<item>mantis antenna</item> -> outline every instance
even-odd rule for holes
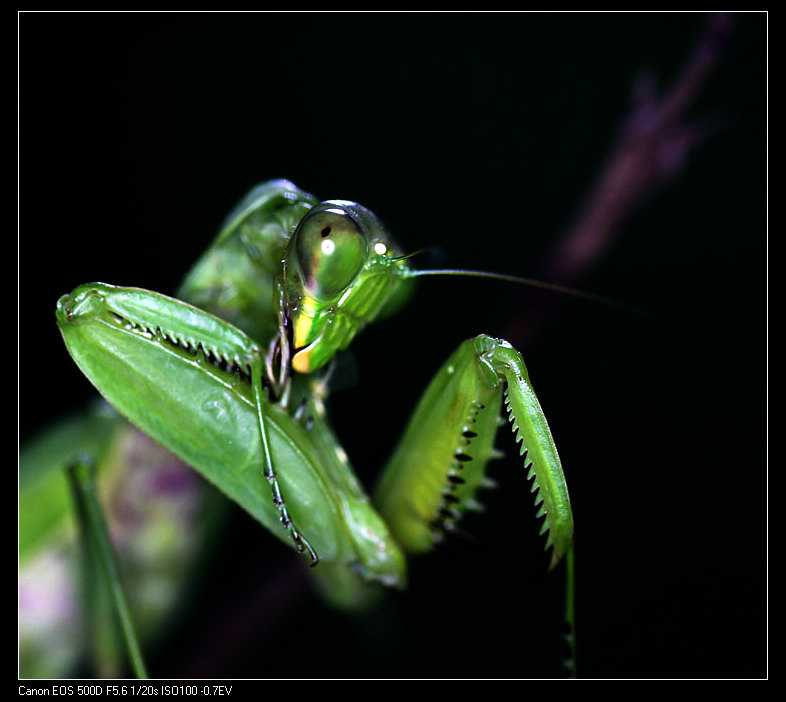
[[[453,276],[478,277],[521,284],[570,296],[605,305],[640,313],[639,309],[609,298],[561,285],[518,276],[481,271],[460,269],[429,269],[425,270],[411,269],[407,272],[406,277],[441,276]]]

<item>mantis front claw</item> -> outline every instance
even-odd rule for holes
[[[375,502],[393,530],[394,534],[407,549],[416,552],[430,550],[444,525],[452,527],[462,514],[473,507],[476,490],[484,484],[486,463],[496,454],[493,446],[503,394],[517,442],[523,442],[521,450],[540,509],[538,516],[544,516],[544,532],[548,529],[546,548],[553,547],[549,568],[553,568],[566,552],[572,540],[573,523],[569,497],[559,457],[545,417],[533,390],[521,355],[506,341],[481,335],[463,343],[437,373],[422,398],[375,492]]]

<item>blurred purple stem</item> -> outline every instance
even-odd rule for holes
[[[733,16],[724,12],[710,15],[693,53],[670,89],[660,99],[655,93],[651,75],[641,76],[634,86],[632,111],[625,121],[607,163],[574,221],[553,248],[537,277],[547,282],[571,287],[580,287],[582,280],[603,255],[620,231],[623,221],[662,184],[681,170],[691,150],[708,136],[711,129],[708,125],[684,122],[685,114],[727,46],[733,23]],[[556,295],[540,294],[524,315],[512,321],[504,336],[516,346],[526,348],[559,304]]]

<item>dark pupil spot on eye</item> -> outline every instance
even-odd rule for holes
[[[325,238],[329,236],[331,232],[331,227],[329,226],[325,226],[321,231],[320,233],[322,238]]]

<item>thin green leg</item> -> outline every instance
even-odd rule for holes
[[[311,558],[311,567],[317,565],[319,559],[315,551],[308,541],[299,531],[293,523],[286,508],[285,501],[280,489],[272,461],[272,453],[267,432],[267,422],[265,408],[268,401],[268,388],[263,387],[262,374],[262,358],[257,354],[251,364],[253,390],[259,431],[263,456],[263,468],[264,476],[270,486],[274,503],[278,509],[281,523],[287,530],[291,536],[299,553],[307,550]]]
[[[565,624],[564,638],[566,647],[564,666],[566,677],[577,678],[576,654],[575,596],[575,575],[574,552],[575,546],[571,546],[565,555],[566,567]]]
[[[123,587],[102,509],[97,497],[91,467],[85,459],[78,459],[67,471],[75,501],[83,538],[86,543],[86,552],[97,559],[100,565],[100,570],[106,583],[120,626],[130,663],[136,677],[142,679],[148,678],[142,654]]]

